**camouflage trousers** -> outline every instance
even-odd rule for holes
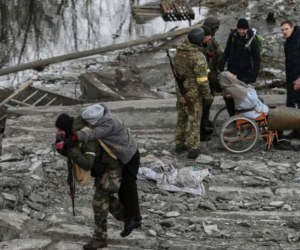
[[[177,102],[177,122],[175,132],[175,145],[178,146],[184,144],[186,140],[189,148],[190,149],[199,149],[200,145],[200,126],[202,114],[202,101],[200,100],[198,101],[193,101],[193,106],[194,106],[193,110],[189,110],[186,104],[181,102]]]
[[[116,192],[117,194],[121,183],[122,169],[123,168],[121,162],[118,164],[112,164],[106,165],[106,172],[101,176],[96,179],[96,191],[94,195],[92,205],[93,203],[94,218],[95,222],[93,238],[99,240],[103,240],[107,239],[107,223],[108,211],[119,221],[124,221],[124,211],[123,207],[119,201],[114,195]],[[113,161],[119,161],[118,159]]]

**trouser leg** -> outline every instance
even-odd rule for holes
[[[94,219],[95,222],[94,227],[94,231],[93,238],[99,240],[106,240],[107,238],[107,221],[109,206],[109,198],[110,194],[101,190],[96,190],[93,200],[92,205],[93,203]]]
[[[109,212],[113,215],[116,220],[120,221],[124,221],[125,219],[124,212],[124,208],[120,202],[118,198],[117,198],[113,195],[112,194],[109,198]]]
[[[124,207],[124,210],[125,218],[130,218],[140,216],[140,211],[138,195],[136,180],[137,180],[137,175],[140,163],[140,155],[138,149],[137,151],[130,161],[126,164],[124,165],[121,185],[119,191],[119,198],[121,203]]]
[[[226,105],[227,110],[230,116],[230,117],[235,115],[235,107],[233,98],[229,98],[223,97],[224,100]]]
[[[200,102],[193,102],[194,108],[193,110],[187,110],[188,118],[188,119],[187,140],[189,148],[190,149],[199,149],[200,145],[200,123],[202,115],[202,102],[198,101]]]
[[[201,125],[200,130],[201,128],[201,132],[205,132],[205,128],[206,126],[209,127],[208,124],[212,122],[209,120],[210,110],[210,109],[212,105],[205,105],[207,106],[203,106],[202,112]]]
[[[112,197],[113,194],[118,192],[120,186],[122,173],[122,169],[123,167],[120,161],[112,158],[105,153],[102,158],[102,162],[105,163],[105,173],[101,176],[97,178],[96,183],[96,191],[94,195],[93,202],[94,219],[95,219],[94,233],[93,238],[99,240],[103,240],[107,239],[107,219],[109,210],[114,210],[113,213],[115,214],[122,213],[122,211],[117,212],[116,208],[110,207],[112,204],[112,202],[116,202]]]
[[[186,139],[186,132],[188,120],[188,116],[186,112],[187,107],[186,106],[186,105],[179,102],[177,102],[177,119],[175,131],[175,138],[174,143],[175,141],[175,146],[182,145],[185,143]]]

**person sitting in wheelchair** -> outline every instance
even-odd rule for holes
[[[234,75],[228,71],[225,71],[220,74],[220,86],[222,90],[224,96],[230,96],[231,101],[229,99],[226,103],[226,105],[231,102],[227,107],[227,109],[230,109],[229,113],[231,116],[235,114],[236,111],[239,111],[240,114],[248,118],[253,119],[257,118],[262,114],[258,112],[263,112],[267,115],[269,110],[268,106],[265,105],[259,98],[256,91],[252,85],[248,85],[241,81],[237,79],[235,75]]]
[[[262,102],[258,96],[256,91],[252,85],[248,85],[241,81],[237,79],[235,75],[234,75],[228,71],[225,71],[220,74],[220,86],[222,89],[223,94],[227,109],[231,117],[235,114],[238,110],[239,114],[251,119],[254,119],[261,116],[263,111],[267,116],[269,111],[269,107]],[[274,139],[273,144],[276,149],[281,150],[293,150],[292,144],[283,138],[283,131],[277,131],[278,135],[278,140]]]

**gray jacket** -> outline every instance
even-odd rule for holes
[[[132,136],[129,129],[127,129],[121,121],[112,115],[110,111],[105,104],[101,104],[104,108],[104,114],[102,118],[101,118],[92,126],[90,130],[80,130],[85,133],[78,133],[78,140],[86,142],[92,140],[100,139],[109,147],[110,147],[114,154],[118,157],[120,161],[124,164],[128,163],[136,152],[138,148],[137,143]]]

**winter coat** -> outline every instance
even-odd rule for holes
[[[188,39],[185,39],[183,43],[179,45],[174,55],[174,64],[175,68],[179,75],[183,75],[187,78],[184,82],[184,86],[187,91],[186,95],[192,103],[198,102],[202,102],[202,99],[212,99],[211,93],[208,82],[208,75],[207,62],[205,57],[202,52],[197,45],[190,43]],[[176,83],[176,95],[178,101],[184,104],[185,102]]]
[[[68,153],[65,147],[63,150],[57,150],[61,155],[66,156],[68,155],[71,160],[75,163],[81,168],[87,171],[91,169],[91,176],[95,177],[99,176],[105,169],[118,168],[122,168],[121,162],[117,159],[113,159],[100,145],[98,141],[94,140],[94,141],[83,142],[80,147],[75,147],[68,150]],[[84,124],[80,115],[79,117],[73,118],[72,133],[79,130],[83,128]],[[64,138],[61,138],[57,140],[64,140]]]
[[[228,38],[226,47],[223,54],[222,59],[219,66],[221,72],[223,70],[227,61],[227,70],[231,72],[232,74],[237,75],[238,79],[246,82],[246,79],[249,80],[247,83],[255,82],[259,72],[260,68],[260,64],[261,60],[259,46],[258,42],[252,30],[250,28],[246,35],[242,37],[239,34],[236,29],[231,32]],[[247,47],[246,46],[252,38],[251,44]]]
[[[286,39],[285,44],[284,42],[285,60],[286,73],[287,93],[287,98],[289,103],[300,103],[300,91],[295,91],[293,82],[299,78],[300,76],[300,27],[298,26],[294,26],[294,30],[290,37]]]
[[[138,148],[137,142],[136,142],[131,134],[130,130],[125,127],[124,123],[112,115],[110,111],[105,104],[101,104],[104,108],[104,113],[103,117],[98,120],[95,124],[91,126],[89,130],[80,130],[85,133],[77,134],[79,141],[86,141],[84,142],[100,139],[106,144],[119,159],[123,164],[128,163],[132,158],[136,152]]]
[[[207,42],[207,46],[203,48],[203,52],[207,59],[208,65],[208,67],[210,71],[208,75],[209,84],[212,91],[220,92],[222,91],[219,85],[219,70],[218,70],[220,62],[222,58],[222,51],[220,46],[214,37],[212,37],[210,41]]]
[[[222,58],[222,51],[220,46],[214,37],[213,36],[209,42],[208,40],[207,47],[208,48],[204,48],[204,52],[206,52],[205,56],[208,53],[212,53],[210,60],[208,60],[208,66],[211,72],[212,71],[213,71],[217,73],[218,71],[219,64]]]

